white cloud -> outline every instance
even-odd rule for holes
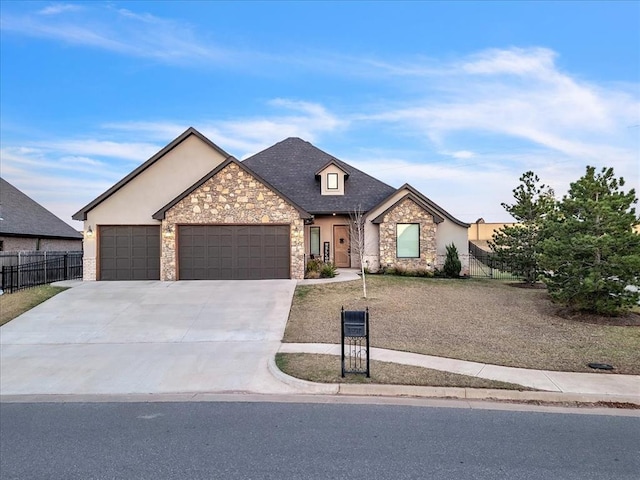
[[[321,136],[349,126],[349,121],[342,118],[331,112],[321,104],[281,98],[267,101],[268,106],[273,107],[273,113],[258,116],[229,119],[203,119],[195,121],[191,125],[227,152],[242,158],[255,153],[287,137],[300,137],[308,141],[315,141]],[[110,123],[103,125],[104,128],[123,132],[134,132],[137,137],[167,142],[182,133],[189,126],[170,121],[147,122],[136,122]]]
[[[380,125],[386,124],[404,136],[426,140],[439,152],[475,152],[479,163],[486,157],[481,151],[503,151],[505,164],[510,165],[515,179],[529,166],[520,157],[524,153],[528,163],[533,158],[526,153],[535,150],[542,167],[548,167],[554,162],[565,162],[574,166],[574,180],[584,173],[584,165],[603,163],[614,167],[617,173],[631,180],[631,185],[638,186],[638,134],[631,132],[628,126],[637,124],[640,110],[638,87],[596,84],[577,79],[559,70],[555,64],[556,53],[550,50],[538,48],[514,49],[482,51],[464,60],[440,66],[445,75],[426,75],[423,81],[428,94],[422,99],[414,98],[399,106],[402,102],[397,100],[387,108],[383,106],[363,118]],[[407,71],[415,72],[418,67]]]
[[[585,165],[614,166],[617,175],[627,178],[627,186],[639,189],[639,153],[638,128],[628,128],[639,123],[640,101],[637,84],[597,84],[561,71],[556,64],[558,53],[546,48],[491,49],[446,62],[423,58],[396,62],[325,55],[320,63],[308,56],[304,61],[280,56],[278,61],[315,71],[322,65],[328,75],[362,74],[363,82],[382,84],[387,88],[372,103],[362,103],[357,96],[346,99],[339,109],[311,100],[279,98],[267,102],[267,110],[256,104],[256,115],[192,118],[186,123],[171,117],[157,121],[146,119],[105,122],[91,139],[65,138],[51,142],[35,142],[3,148],[3,172],[6,162],[10,171],[46,165],[46,172],[78,170],[77,185],[90,178],[96,179],[91,199],[133,169],[131,164],[146,160],[191,125],[231,154],[243,158],[290,136],[303,137],[395,187],[408,181],[454,214],[469,222],[481,217],[491,220],[508,220],[499,203],[508,202],[522,172],[532,169],[560,195],[584,173]],[[3,28],[25,31],[34,24],[30,34],[159,59],[183,58],[193,62],[219,51],[209,49],[188,26],[127,10],[110,10],[110,14],[118,15],[125,26],[117,35],[104,24],[72,24],[26,21]],[[345,135],[355,139],[342,150],[331,148],[331,140]],[[404,82],[413,82],[410,97],[403,89]],[[386,150],[381,154],[370,154],[377,148]],[[360,154],[365,146],[369,151],[367,155]]]
[[[126,9],[117,9],[108,5],[96,4],[79,9],[77,5],[55,4],[40,10],[37,15],[25,15],[3,14],[0,24],[3,31],[22,35],[56,40],[79,46],[97,48],[131,56],[149,58],[169,64],[189,64],[202,65],[206,62],[226,62],[233,63],[238,61],[239,52],[231,52],[221,48],[204,35],[198,36],[189,24],[161,18],[148,14],[138,14]],[[64,12],[76,13],[81,11],[83,15],[58,15]]]
[[[36,12],[40,15],[57,15],[61,13],[67,12],[80,11],[83,9],[81,5],[73,4],[67,4],[57,3],[48,6]]]
[[[146,160],[163,147],[156,144],[137,142],[120,142],[91,139],[68,139],[68,140],[48,142],[39,146],[56,152],[59,154],[65,154],[77,156],[95,156],[109,158],[116,158],[130,160],[136,162],[140,162]]]

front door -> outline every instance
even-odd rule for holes
[[[334,262],[337,267],[344,268],[348,268],[351,266],[350,261],[350,250],[349,227],[345,225],[337,225],[333,227],[334,245]]]

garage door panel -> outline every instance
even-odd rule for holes
[[[179,278],[183,280],[192,279],[245,279],[290,278],[290,261],[289,238],[290,227],[286,225],[277,226],[271,225],[193,225],[191,226],[179,226],[178,233],[179,243]],[[199,250],[191,245],[203,246],[204,251]],[[272,259],[267,263],[263,262],[266,257]]]
[[[99,234],[100,280],[160,280],[160,226],[99,226]]]

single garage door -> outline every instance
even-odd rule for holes
[[[185,225],[178,228],[179,272],[179,280],[222,280],[245,279],[277,279],[290,278],[290,241],[289,237],[290,227],[285,225]]]
[[[160,226],[99,226],[100,272],[100,280],[160,280]]]

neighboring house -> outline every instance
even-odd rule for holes
[[[5,180],[0,177],[0,251],[10,252],[31,251],[81,251],[83,235]]]
[[[76,213],[72,218],[85,221],[85,242],[84,271],[86,280],[160,279],[165,280],[210,279],[303,278],[307,259],[318,257],[333,262],[339,267],[358,267],[360,261],[350,245],[350,214],[359,208],[365,213],[365,260],[369,269],[375,271],[384,266],[404,265],[408,268],[432,268],[443,263],[447,244],[455,243],[460,253],[464,272],[468,267],[467,224],[456,219],[408,184],[396,189],[337,159],[299,138],[289,138],[241,162],[225,152],[193,128],[189,129],[110,189]]]
[[[504,227],[509,227],[514,225],[517,223],[486,223],[483,218],[479,218],[476,222],[470,225],[468,232],[468,238],[470,243],[483,250],[488,252],[492,251],[489,245],[489,241],[493,240],[493,235],[499,230]]]

